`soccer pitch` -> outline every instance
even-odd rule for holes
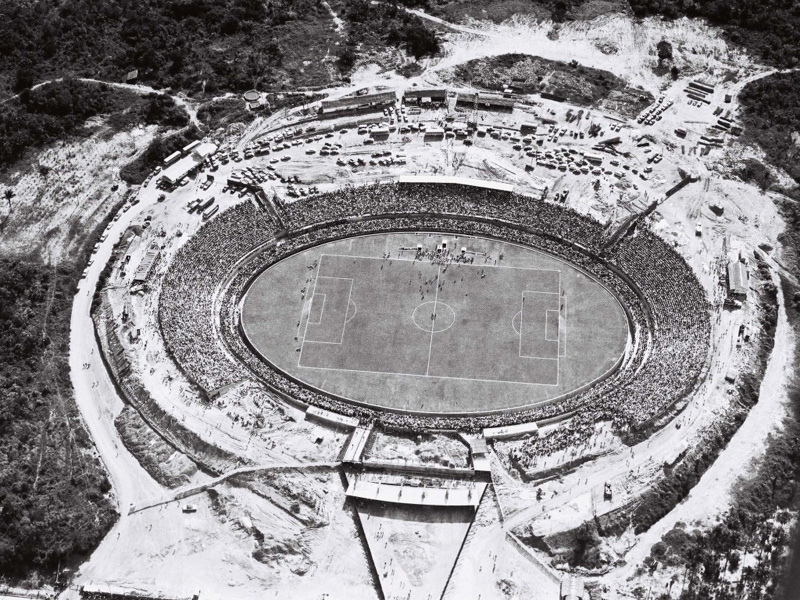
[[[557,399],[612,372],[622,358],[628,339],[627,317],[616,298],[602,285],[575,267],[555,257],[506,242],[477,237],[427,233],[385,233],[337,240],[290,256],[261,273],[250,286],[242,302],[241,324],[245,335],[258,355],[273,367],[317,389],[362,404],[385,409],[438,414],[470,414],[518,409]],[[445,238],[466,251],[469,262],[431,260],[430,255]],[[427,258],[417,258],[418,246],[429,253]]]
[[[437,264],[426,261],[323,254],[320,258],[305,321],[298,367],[340,371],[382,373],[406,376],[547,385],[558,385],[559,346],[566,343],[566,320],[561,313],[567,299],[560,294],[560,271],[517,267],[504,267],[457,263]]]

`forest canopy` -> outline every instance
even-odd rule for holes
[[[77,270],[70,264],[54,269],[35,258],[0,258],[0,395],[4,399],[0,404],[0,576],[21,577],[31,570],[52,569],[76,555],[84,555],[92,550],[109,529],[115,518],[114,509],[106,496],[111,487],[98,460],[89,453],[91,442],[82,426],[72,397],[67,360],[71,305]]]

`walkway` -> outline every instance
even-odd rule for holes
[[[235,476],[260,472],[273,472],[293,470],[312,470],[335,469],[342,463],[335,461],[328,461],[326,462],[303,462],[281,465],[243,467],[236,469],[205,482],[182,487],[163,497],[146,501],[137,505],[131,505],[128,514],[132,514],[155,507],[202,493]]]

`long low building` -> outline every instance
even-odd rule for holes
[[[744,264],[738,261],[733,261],[728,263],[727,269],[728,281],[728,291],[731,296],[740,297],[747,297],[749,275]]]
[[[456,102],[457,105],[467,108],[477,107],[479,109],[493,111],[509,111],[513,110],[516,101],[512,98],[506,98],[502,96],[490,95],[482,93],[471,93],[467,92],[458,94]]]
[[[161,178],[169,184],[174,185],[178,183],[182,178],[188,175],[191,171],[200,166],[207,157],[212,155],[217,151],[217,147],[214,143],[208,142],[199,144],[195,147],[187,154],[162,171]]]
[[[372,109],[377,110],[394,105],[397,100],[397,94],[393,91],[329,100],[323,100],[320,104],[320,113],[327,115],[332,114]]]
[[[404,101],[408,103],[424,105],[429,104],[440,104],[446,102],[447,98],[447,90],[443,88],[438,89],[416,89],[406,90],[404,93]]]
[[[160,249],[158,244],[154,242],[148,248],[134,275],[133,284],[142,283],[146,281],[160,252]]]
[[[396,181],[399,184],[426,184],[449,185],[457,185],[474,187],[511,193],[515,189],[512,184],[460,177],[452,176],[443,176],[407,175],[398,177]]]
[[[348,487],[345,493],[348,497],[387,503],[423,506],[454,507],[468,507],[476,511],[488,483],[477,481],[459,481],[455,480],[438,484],[422,485],[412,478],[405,481],[389,476],[379,478],[367,475],[353,474],[348,477]]]

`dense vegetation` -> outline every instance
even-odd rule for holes
[[[601,2],[591,2],[587,0],[495,0],[491,2],[484,0],[402,0],[402,4],[413,7],[418,7],[452,21],[462,21],[467,18],[486,19],[499,23],[508,19],[515,15],[528,15],[542,19],[552,19],[557,22],[589,18],[612,11],[628,11],[629,6],[626,0],[613,0]]]
[[[70,135],[79,134],[88,118],[100,115],[115,114],[110,123],[115,129],[124,129],[139,123],[179,126],[185,125],[188,120],[186,112],[176,106],[171,97],[158,94],[142,95],[103,84],[88,83],[68,79],[22,92],[18,98],[0,105],[0,138],[3,142],[0,146],[0,171],[22,157],[28,150],[42,147]]]
[[[800,185],[800,161],[798,161],[798,148],[792,136],[800,130],[800,72],[789,73],[778,73],[755,81],[747,85],[738,96],[741,104],[740,118],[744,126],[743,141],[756,143],[764,150],[770,162],[786,171]],[[769,180],[762,180],[764,186],[768,184]]]
[[[723,28],[731,41],[741,45],[771,64],[782,67],[792,67],[800,64],[800,5],[790,0],[696,0],[689,2],[682,0],[629,0],[635,15],[640,16],[662,15],[671,19],[682,17],[705,18],[712,24]]]
[[[169,87],[191,91],[242,90],[261,85],[321,85],[329,80],[322,60],[335,40],[330,15],[320,0],[275,0],[268,3],[261,0],[65,0],[61,2],[8,0],[3,5],[3,17],[0,21],[0,87],[22,89],[34,82],[65,74],[89,76],[109,81],[121,81],[130,70],[138,69],[139,80],[158,87]]]
[[[232,98],[221,98],[203,104],[198,110],[197,116],[199,121],[210,130],[214,130],[235,123],[242,123],[246,124],[252,122],[257,117],[257,113],[249,110],[241,98]]]
[[[614,96],[617,105],[612,108],[618,111],[626,104],[625,112],[636,115],[654,100],[649,92],[628,87],[626,82],[609,71],[583,66],[574,61],[566,63],[524,54],[512,53],[498,56],[472,60],[454,67],[453,72],[458,83],[497,91],[501,91],[510,83],[515,90],[525,94],[548,93],[577,105],[590,107]]]
[[[112,506],[105,495],[111,487],[98,460],[89,453],[91,442],[81,423],[72,395],[68,363],[68,350],[71,304],[80,267],[70,263],[53,268],[42,263],[37,257],[24,258],[0,258],[0,430],[0,577],[21,577],[33,570],[50,572],[60,564],[69,567],[71,558],[88,553],[108,531],[115,517]]]
[[[412,56],[417,59],[438,53],[440,49],[439,42],[434,31],[428,29],[420,18],[407,12],[396,4],[388,2],[373,3],[368,0],[348,0],[339,6],[342,16],[346,20],[348,35],[347,42],[339,52],[338,57],[339,68],[346,73],[355,62],[357,46],[363,50],[380,49],[387,45],[405,49]]]

